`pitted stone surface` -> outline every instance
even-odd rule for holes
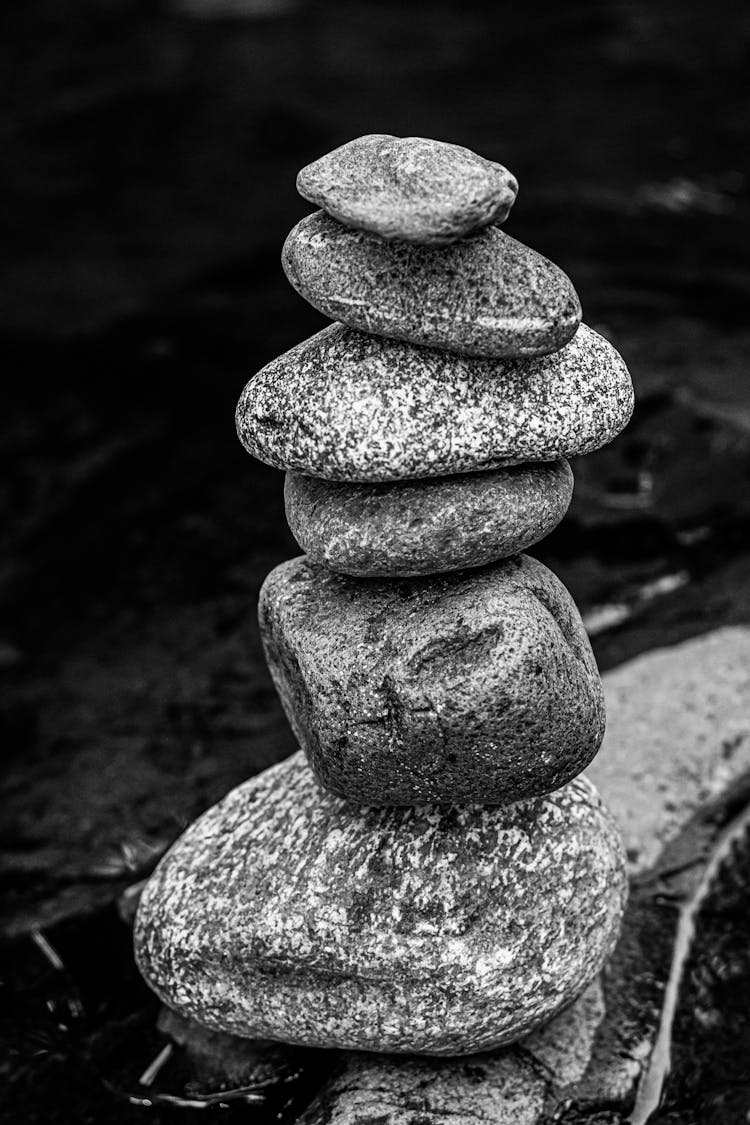
[[[616,830],[591,784],[581,776],[552,795],[506,807],[359,809],[320,789],[299,753],[236,789],[189,828],[161,862],[144,890],[135,922],[137,961],[148,983],[170,1007],[208,1027],[250,1037],[274,1038],[303,1044],[394,1052],[453,1054],[478,1052],[519,1038],[570,1002],[595,976],[615,944],[626,895],[624,859]]]
[[[538,561],[522,555],[490,567],[429,578],[376,581],[339,576],[300,557],[278,566],[267,578],[260,593],[259,618],[269,668],[292,727],[321,783],[341,796],[366,804],[504,803],[555,789],[583,770],[598,750],[604,731],[603,692],[593,655],[574,602],[558,579]]]
[[[552,460],[587,453],[609,442],[626,424],[633,409],[633,388],[626,366],[614,347],[584,324],[561,350],[536,359],[492,360],[467,357],[370,335],[334,324],[266,365],[246,386],[237,405],[237,425],[240,439],[250,453],[273,466],[327,479],[373,482],[464,473],[515,463]]]
[[[581,320],[581,305],[569,278],[553,262],[494,227],[445,247],[425,247],[402,242],[389,243],[375,235],[346,228],[320,211],[298,222],[285,242],[281,260],[290,283],[306,300],[325,315],[360,330],[469,355],[491,357],[538,356],[558,349],[572,338]]]
[[[371,1055],[351,1054],[338,1074],[328,1081],[301,1119],[299,1125],[536,1125],[544,1105],[545,1083],[528,1059],[511,1049],[503,1055],[476,1055],[468,1059],[436,1060],[426,1061],[395,1056],[384,1058]]]
[[[371,485],[326,481],[289,472],[285,484],[286,515],[294,537],[310,559],[333,570],[356,576],[400,577],[436,573],[488,564],[519,552],[544,538],[562,520],[571,500],[574,478],[567,462],[563,461],[522,465],[460,476]]]
[[[505,221],[519,191],[516,179],[506,168],[461,146],[429,139],[375,134],[355,138],[302,169],[297,176],[298,192],[348,226],[371,231],[383,238],[435,244],[450,242],[480,227]]]

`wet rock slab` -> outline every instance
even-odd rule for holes
[[[321,790],[300,753],[237,788],[189,828],[167,855],[144,890],[136,919],[135,946],[140,970],[165,1003],[184,1016],[229,1033],[310,1045],[442,1055],[474,1053],[519,1038],[571,1002],[598,972],[617,939],[626,892],[623,853],[614,827],[591,784],[581,777],[547,797],[498,809],[481,806],[359,809]]]
[[[349,226],[371,231],[385,239],[397,239],[432,244],[450,242],[479,227],[505,220],[519,190],[516,178],[503,167],[461,146],[425,138],[373,134],[355,138],[303,168],[298,174],[297,187],[300,194]]]
[[[285,485],[286,518],[296,540],[312,561],[352,576],[403,577],[481,566],[518,553],[544,538],[565,516],[573,491],[573,474],[567,462],[562,461],[521,465],[461,476],[369,485],[327,481],[294,473],[287,474]]]
[[[367,232],[349,230],[320,211],[298,222],[286,239],[281,259],[289,281],[305,299],[326,316],[366,332],[469,355],[491,357],[517,357],[541,355],[560,348],[572,338],[581,320],[581,306],[571,282],[562,270],[540,254],[493,227],[446,247],[426,247],[403,243],[389,243]]]
[[[322,784],[345,798],[367,804],[420,804],[426,801],[497,804],[547,792],[565,783],[586,767],[599,747],[604,729],[603,695],[597,668],[578,611],[564,587],[544,565],[523,554],[490,567],[409,581],[359,580],[336,575],[302,557],[280,565],[267,578],[260,595],[259,618],[269,668],[292,727]]]
[[[589,452],[610,442],[628,422],[633,408],[633,388],[627,368],[616,350],[593,330],[582,324],[571,341],[552,355],[526,360],[492,360],[467,357],[368,335],[341,325],[332,325],[269,363],[245,386],[235,416],[240,439],[250,454],[273,466],[327,479],[372,482],[457,474],[524,462],[553,460]]]

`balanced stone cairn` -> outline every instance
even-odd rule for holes
[[[574,1000],[601,969],[617,939],[626,896],[624,857],[618,833],[592,785],[581,774],[601,745],[605,718],[601,681],[579,614],[567,590],[544,565],[521,552],[550,533],[567,511],[574,481],[567,459],[602,447],[626,425],[634,405],[630,375],[614,347],[582,323],[577,294],[561,269],[498,229],[514,202],[518,183],[505,168],[453,144],[375,134],[354,140],[301,170],[299,193],[322,208],[296,224],[283,247],[284,270],[299,294],[336,322],[267,365],[244,389],[237,410],[238,433],[249,453],[286,471],[286,513],[304,555],[276,567],[260,591],[260,625],[271,674],[302,751],[234,790],[193,824],[168,853],[145,888],[136,922],[136,952],[143,975],[168,1006],[212,1030],[314,1046],[446,1055],[484,1051],[520,1038]]]

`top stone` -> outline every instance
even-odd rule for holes
[[[501,165],[454,144],[416,137],[404,138],[374,133],[352,140],[303,168],[296,179],[299,193],[347,226],[372,232],[386,239],[429,244],[448,244],[479,228],[505,221],[519,189],[515,177]]]

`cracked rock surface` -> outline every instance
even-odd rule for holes
[[[624,857],[615,827],[590,782],[580,777],[551,795],[501,808],[473,806],[358,809],[318,787],[300,752],[234,790],[190,827],[162,861],[144,890],[136,920],[135,941],[137,961],[148,982],[168,1005],[211,1029],[313,1045],[443,1055],[474,1053],[519,1038],[572,1001],[599,970],[615,944],[626,897]]]
[[[499,803],[548,792],[574,777],[589,763],[599,747],[604,729],[603,691],[590,645],[572,598],[549,569],[524,555],[479,570],[408,581],[358,580],[335,575],[301,557],[279,565],[268,577],[260,593],[259,618],[269,667],[291,725],[321,783],[342,796],[367,804],[410,804],[428,801]]]
[[[526,360],[478,359],[373,336],[335,323],[270,362],[244,387],[235,417],[240,438],[249,453],[272,466],[333,480],[380,481],[448,475],[537,460],[545,461],[591,452],[612,440],[629,421],[633,407],[633,388],[627,368],[617,351],[592,329],[582,324],[571,341],[553,354]]]
[[[290,283],[306,300],[326,316],[366,332],[474,356],[497,357],[537,356],[556,350],[572,339],[581,320],[581,305],[570,280],[562,270],[539,253],[493,227],[444,247],[424,247],[402,242],[390,243],[368,232],[350,230],[320,211],[301,220],[286,237],[281,260]]]

